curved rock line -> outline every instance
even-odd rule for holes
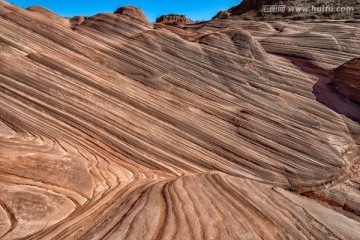
[[[360,55],[358,48],[360,41],[357,22],[291,22],[262,22],[221,19],[187,25],[170,25],[148,22],[139,9],[125,8],[112,13],[66,19],[41,8],[21,9],[0,1],[0,233],[1,239],[216,239],[357,239],[360,227],[359,159],[360,125],[319,103],[313,93],[316,76],[308,74],[277,54],[290,54],[294,57],[308,57],[311,63],[324,69],[333,69]]]

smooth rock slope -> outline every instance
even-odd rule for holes
[[[352,98],[358,94],[352,84],[357,80],[357,71],[353,67],[360,55],[359,22],[260,22],[229,19],[215,19],[208,22],[175,26],[162,23],[150,24],[139,9],[129,7],[89,17],[66,19],[40,8],[22,9],[1,1],[0,10],[0,239],[249,239],[360,239],[360,124],[339,113],[320,100],[335,101],[330,96],[345,97],[326,82],[314,91],[314,86],[332,78],[333,69],[339,69],[338,81],[348,83]],[[352,112],[359,111],[359,104],[353,103]]]

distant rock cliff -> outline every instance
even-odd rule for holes
[[[360,1],[356,0],[343,0],[339,1],[331,0],[326,1],[318,0],[310,1],[312,0],[244,0],[238,5],[233,7],[227,11],[232,17],[240,19],[272,20],[281,19],[292,19],[296,20],[305,19],[360,19]],[[285,12],[270,12],[270,8],[263,8],[270,5],[276,6],[297,7],[307,7],[319,9],[318,13],[311,10],[309,12],[299,11],[294,8],[290,11],[287,7]],[[354,11],[336,12],[336,7],[352,7]],[[321,11],[322,7],[334,7],[334,12],[326,11]],[[224,15],[219,14],[215,17],[224,18]]]
[[[160,23],[173,25],[180,24],[190,24],[195,23],[190,19],[186,18],[185,15],[169,14],[167,15],[163,15],[156,19],[156,23]]]

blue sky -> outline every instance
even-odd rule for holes
[[[219,10],[226,10],[240,3],[240,0],[116,0],[57,0],[6,0],[17,6],[25,8],[31,6],[41,6],[49,9],[63,16],[68,16],[82,15],[89,16],[101,12],[114,12],[118,7],[130,5],[140,7],[144,12],[150,21],[155,21],[155,19],[161,15],[170,13],[183,14],[194,20],[210,20]]]

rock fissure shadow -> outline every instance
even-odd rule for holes
[[[301,69],[305,73],[311,76],[315,76],[318,80],[313,87],[313,93],[316,97],[316,100],[334,111],[339,114],[343,115],[356,122],[360,124],[360,104],[357,103],[336,91],[333,81],[335,69],[329,70],[323,69],[311,63],[309,59],[301,58],[290,56],[281,56],[288,59],[292,62],[293,66],[294,65]]]

